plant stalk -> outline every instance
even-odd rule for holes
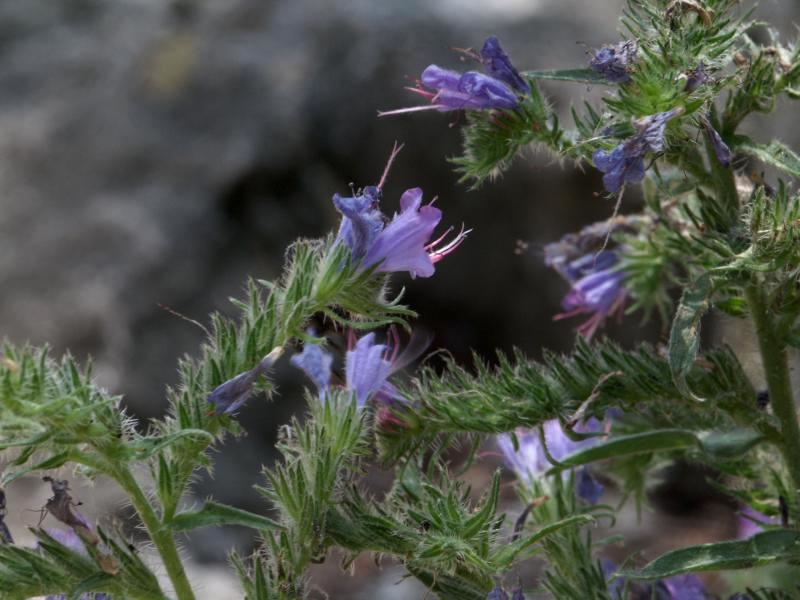
[[[788,365],[788,358],[785,345],[776,331],[765,302],[762,290],[754,284],[744,290],[756,329],[764,371],[773,412],[780,422],[781,443],[780,449],[792,478],[795,497],[789,499],[791,505],[796,508],[797,498],[800,491],[800,430],[792,390]]]
[[[114,477],[120,486],[124,489],[145,526],[155,547],[158,551],[171,582],[178,600],[195,600],[195,596],[187,577],[173,537],[171,532],[163,527],[159,518],[139,485],[127,467],[114,470]]]

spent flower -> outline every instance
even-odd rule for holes
[[[523,94],[530,94],[531,90],[530,85],[520,74],[518,70],[513,65],[508,55],[501,46],[496,36],[490,36],[485,41],[480,53],[482,61],[490,75],[495,78],[502,81]]]
[[[630,81],[629,69],[636,58],[638,46],[635,40],[626,40],[613,45],[607,45],[593,52],[589,65],[592,70],[600,74],[608,81],[612,83],[626,83]]]
[[[649,152],[657,153],[664,151],[664,137],[666,125],[669,120],[683,113],[683,108],[679,107],[668,111],[658,113],[635,120],[633,124],[637,131],[633,136],[618,145],[611,152],[601,149],[596,151],[593,155],[594,164],[604,174],[603,179],[605,189],[610,193],[616,193],[627,183],[637,183],[641,182],[645,174],[644,156]]]
[[[219,415],[230,415],[243,405],[252,393],[253,386],[260,376],[267,372],[278,358],[283,354],[283,347],[276,347],[257,364],[254,368],[239,374],[216,387],[208,397],[208,402],[214,406],[213,413]]]

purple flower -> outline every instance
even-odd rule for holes
[[[744,539],[749,538],[763,531],[763,525],[772,526],[778,525],[777,519],[769,517],[749,506],[745,506],[738,514],[737,519],[737,539]]]
[[[511,62],[509,57],[500,45],[498,38],[495,36],[491,36],[486,39],[480,53],[482,62],[491,76],[505,83],[523,94],[530,94],[531,90],[529,83],[523,78]]]
[[[707,83],[710,78],[706,70],[704,61],[701,60],[695,68],[688,72],[684,92],[691,93],[706,83]]]
[[[681,107],[652,115],[634,121],[634,125],[637,131],[632,137],[616,146],[611,152],[602,149],[595,152],[593,158],[595,166],[604,173],[603,180],[605,189],[610,193],[616,193],[627,183],[639,183],[644,177],[645,172],[644,157],[647,152],[661,152],[664,148],[664,135],[667,122],[674,117],[684,113]]]
[[[324,398],[325,392],[330,381],[333,358],[332,354],[322,349],[322,344],[308,342],[304,342],[303,352],[293,355],[289,362],[294,366],[304,371],[316,386],[319,392],[320,398]],[[309,330],[309,335],[315,335],[314,330]]]
[[[224,414],[229,415],[235,411],[250,397],[253,385],[260,376],[266,372],[283,353],[283,347],[276,347],[252,369],[244,372],[223,383],[213,390],[208,398],[208,402],[214,405],[213,414],[219,415]]]
[[[542,446],[538,431],[521,429],[516,432],[519,449],[515,450],[511,436],[507,434],[498,435],[495,439],[507,465],[516,473],[517,477],[528,485],[541,476],[553,466],[548,459]],[[550,455],[558,461],[573,453],[596,443],[596,439],[592,438],[580,441],[574,441],[567,437],[557,419],[552,419],[543,423],[544,436]],[[587,467],[583,467],[576,475],[576,494],[585,501],[596,504],[603,491],[602,485],[594,479]],[[601,431],[601,424],[596,418],[591,418],[586,423],[575,428],[575,432],[584,433]]]
[[[444,112],[465,109],[478,110],[501,109],[516,109],[519,105],[519,101],[513,90],[502,81],[475,71],[460,73],[442,68],[436,65],[429,65],[422,73],[420,83],[417,87],[406,89],[420,95],[430,101],[431,105],[426,105],[379,112],[379,116],[383,116],[435,109]]]
[[[371,199],[369,203],[359,199],[364,198],[373,199],[372,195],[366,194],[352,198],[333,197],[339,209],[345,199],[358,209],[345,214],[342,210],[343,218],[338,239],[350,249],[353,260],[361,263],[362,269],[377,264],[377,272],[393,272],[408,271],[412,277],[430,277],[435,272],[434,265],[457,248],[471,231],[464,229],[449,242],[442,244],[444,238],[451,229],[437,240],[430,242],[431,235],[442,218],[442,212],[430,204],[421,206],[423,192],[419,187],[405,191],[400,200],[401,212],[395,215],[389,223],[384,226],[382,216]]]
[[[510,600],[508,595],[499,584],[490,591],[485,600]]]
[[[374,186],[367,186],[361,194],[350,197],[344,197],[334,193],[333,200],[334,206],[343,215],[336,241],[345,244],[350,250],[353,261],[360,261],[384,227],[384,218],[378,206],[381,196],[381,190]]]
[[[590,60],[590,68],[594,71],[600,74],[607,80],[612,83],[626,83],[630,81],[629,68],[631,64],[635,61],[637,52],[637,45],[635,41],[630,40],[617,43],[619,44],[605,46],[595,52]]]
[[[722,139],[720,135],[714,128],[706,115],[700,115],[700,121],[708,137],[715,155],[720,164],[725,168],[730,167],[732,155],[730,148]]]
[[[619,261],[617,251],[605,250],[595,253],[588,253],[573,260],[570,244],[563,241],[545,246],[545,263],[554,268],[571,284],[571,289],[562,301],[562,307],[565,312],[555,316],[557,320],[588,313],[591,317],[576,329],[589,340],[606,318],[622,309],[626,295],[626,291],[623,285],[625,274],[617,269]]]
[[[512,592],[511,600],[526,600],[521,586],[515,588]]]
[[[358,405],[363,406],[373,396],[389,401],[400,397],[393,385],[388,382],[388,377],[397,370],[394,363],[397,355],[397,347],[393,351],[388,345],[375,343],[375,333],[369,333],[358,340],[353,349],[347,352],[345,364],[346,388],[355,393]]]

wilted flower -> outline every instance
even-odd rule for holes
[[[489,592],[485,600],[509,600],[509,596],[499,584]]]
[[[229,415],[238,409],[251,395],[253,386],[259,377],[266,372],[283,353],[283,347],[276,347],[267,355],[252,369],[239,374],[223,383],[213,390],[208,398],[208,402],[214,405],[214,413],[218,415],[223,414]]]
[[[710,78],[706,70],[704,61],[701,60],[695,68],[688,72],[684,89],[685,92],[691,93],[706,83],[707,83]]]
[[[593,158],[595,166],[604,173],[603,181],[605,189],[610,193],[617,193],[625,183],[639,183],[644,177],[645,172],[644,155],[649,152],[661,152],[664,148],[664,135],[667,122],[674,117],[683,113],[683,109],[679,107],[668,111],[654,114],[634,121],[634,125],[638,132],[632,137],[616,146],[610,153],[603,149],[595,151]]]
[[[486,40],[481,50],[481,59],[489,74],[493,77],[502,81],[522,93],[526,94],[530,94],[531,90],[529,83],[523,78],[511,62],[509,56],[502,48],[496,36],[490,36]]]
[[[541,441],[538,431],[521,429],[516,432],[518,447],[516,451],[510,434],[502,434],[496,437],[496,443],[504,458],[507,465],[516,473],[517,477],[529,485],[553,466],[548,459]],[[544,436],[550,456],[558,461],[573,453],[596,443],[595,437],[579,441],[573,441],[566,435],[557,419],[547,420],[543,425]],[[603,486],[596,481],[587,467],[582,467],[576,474],[576,494],[587,502],[596,503],[602,494]],[[586,424],[577,426],[574,430],[579,433],[599,432],[602,426],[597,419],[591,418]]]
[[[405,191],[400,200],[401,212],[395,215],[384,227],[383,218],[377,207],[376,200],[379,196],[365,193],[354,198],[333,197],[337,208],[345,204],[358,209],[344,214],[338,239],[350,249],[353,261],[359,261],[364,268],[380,263],[376,270],[380,272],[395,272],[408,271],[412,277],[430,277],[434,272],[434,265],[457,248],[471,231],[462,229],[450,242],[440,245],[447,233],[431,243],[432,234],[442,217],[442,211],[430,204],[421,206],[423,192],[419,187]]]
[[[730,167],[732,155],[730,148],[722,139],[719,133],[715,130],[707,116],[701,114],[700,121],[708,137],[716,157],[720,164],[725,168]]]
[[[590,60],[590,68],[594,71],[600,74],[607,80],[612,83],[627,83],[631,79],[628,71],[631,64],[635,61],[637,52],[637,45],[635,41],[630,40],[618,43],[614,45],[607,45],[594,52],[593,56]]]
[[[333,355],[323,349],[321,344],[306,342],[301,353],[296,354],[291,357],[290,362],[292,365],[304,371],[318,389],[320,397],[323,398],[330,380]],[[314,330],[308,330],[309,335],[315,335]]]

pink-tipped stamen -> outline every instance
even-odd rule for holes
[[[438,96],[439,92],[436,93],[425,90],[420,87],[406,87],[405,89],[413,93],[415,93],[427,99],[432,102],[434,101],[437,96]]]
[[[456,237],[443,247],[429,251],[429,257],[432,263],[433,264],[437,263],[460,246],[472,230],[473,229],[465,230],[464,229],[462,224],[462,229]]]
[[[434,247],[445,239],[455,228],[451,225],[440,237],[426,245],[424,248],[426,252],[431,251]],[[433,202],[429,203],[432,204]],[[462,228],[463,231],[463,225]]]

